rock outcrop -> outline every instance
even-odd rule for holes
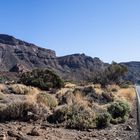
[[[106,68],[109,64],[107,64],[103,62],[98,58],[94,58],[87,56],[84,54],[74,54],[61,57],[57,57],[55,51],[37,46],[31,43],[27,43],[27,42],[17,39],[12,36],[1,34],[0,35],[0,71],[5,72],[16,72],[18,73],[23,72],[37,68],[46,68],[51,69],[61,76],[62,77],[67,80],[82,81],[90,79],[100,71],[101,71]],[[126,63],[121,63],[124,64],[128,69],[128,73],[126,77],[125,78],[134,82],[140,81],[140,62],[130,62]]]

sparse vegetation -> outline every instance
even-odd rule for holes
[[[93,79],[93,83],[97,83],[101,84],[102,87],[105,87],[106,85],[113,84],[120,84],[122,81],[122,77],[127,73],[127,69],[124,65],[118,64],[114,62],[112,64],[108,66],[105,70],[98,73]]]
[[[95,119],[95,115],[93,111],[92,113],[92,110],[88,108],[88,109],[81,105],[77,104],[74,104],[70,106],[64,106],[61,108],[60,108],[54,112],[54,114],[49,117],[48,116],[48,121],[52,123],[61,123],[65,122],[67,128],[73,128],[82,130],[91,128],[95,128],[96,124]]]
[[[71,86],[69,82],[66,87],[57,90],[56,94],[52,94],[48,91],[43,91],[33,87],[20,84],[0,85],[0,89],[2,93],[2,99],[0,96],[0,100],[2,100],[5,102],[6,93],[9,97],[12,92],[16,99],[16,95],[20,100],[14,100],[8,104],[0,107],[0,121],[4,121],[17,120],[27,121],[31,119],[35,121],[38,120],[42,121],[47,119],[48,123],[53,123],[58,125],[62,125],[65,127],[73,129],[84,130],[96,128],[103,128],[108,127],[110,123],[115,124],[121,123],[127,120],[129,116],[130,110],[130,105],[125,101],[131,102],[135,99],[134,92],[133,87],[126,88],[122,88],[117,85],[113,84],[103,88],[99,85],[93,85],[93,84],[85,86],[79,86],[73,85]],[[119,98],[122,101],[118,101]]]

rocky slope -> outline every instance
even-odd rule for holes
[[[14,37],[6,35],[0,35],[0,66],[1,70],[10,70],[18,64],[23,65],[28,69],[30,69],[38,67],[44,68],[42,67],[47,67],[51,66],[52,67],[56,67],[57,63],[55,60],[56,58],[55,52],[51,50],[38,47],[36,45],[25,42],[14,38]]]
[[[121,63],[124,64],[128,69],[128,74],[126,75],[126,79],[132,81],[134,83],[138,82],[139,84],[140,80],[140,62],[132,61],[133,62]]]
[[[30,43],[20,40],[8,35],[5,35],[1,34],[0,37],[0,67],[1,71],[5,71],[18,72],[32,69],[37,68],[48,68],[52,69],[58,73],[61,76],[67,79],[74,80],[84,80],[92,75],[99,70],[103,69],[106,64],[103,63],[99,58],[95,58],[89,57],[83,54],[75,54],[67,56],[61,57],[57,57],[55,53],[55,51],[48,49],[42,48]]]
[[[57,57],[55,53],[55,51],[48,49],[42,48],[30,43],[17,39],[12,36],[1,34],[0,35],[0,69],[1,71],[14,72],[22,72],[36,68],[49,68],[53,70],[58,74],[65,79],[70,80],[77,81],[86,80],[90,78],[94,77],[94,75],[100,71],[102,71],[109,64],[107,64],[103,62],[98,58],[94,58],[87,56],[84,54],[74,54],[61,57]],[[140,62],[130,62],[126,63],[122,63],[128,67],[128,73],[126,77],[126,79],[133,81],[131,82],[136,82],[140,80]]]

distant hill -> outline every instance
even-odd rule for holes
[[[128,73],[125,78],[128,80],[133,82],[134,83],[138,82],[139,80],[140,82],[140,62],[132,61],[130,62],[121,63],[124,65],[128,68]]]
[[[15,37],[3,34],[0,34],[0,71],[9,72],[21,72],[37,68],[46,68],[54,70],[55,72],[65,79],[68,80],[78,81],[91,79],[93,77],[100,71],[104,70],[109,64],[103,62],[98,58],[94,58],[87,56],[84,54],[74,54],[61,57],[57,57],[55,51],[37,46],[31,43],[26,42],[15,38]],[[140,80],[140,62],[130,62],[126,63],[122,63],[127,66],[129,71],[127,76],[126,78],[131,80],[134,82],[138,80]]]

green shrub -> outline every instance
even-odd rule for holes
[[[127,70],[128,72],[127,67],[123,66],[125,65],[115,63],[114,61],[111,65],[107,65],[109,66],[105,68],[107,69],[101,71],[97,73],[95,77],[92,79],[93,83],[98,84],[96,83],[101,84],[102,87],[106,87],[106,85],[113,84],[118,84],[123,81],[122,80],[122,79],[127,72]]]
[[[82,130],[93,128],[95,128],[96,124],[95,119],[95,113],[91,111],[93,110],[88,109],[81,105],[75,104],[73,105],[72,105],[68,114],[68,118],[67,125],[68,128],[72,128]]]
[[[60,88],[64,86],[64,82],[60,79],[60,77],[53,72],[49,70],[45,69],[46,70],[40,69],[37,69],[33,70],[33,71],[22,74],[21,78],[20,78],[19,82],[23,83],[23,84],[32,86],[37,87],[43,90],[48,90],[52,88]]]
[[[43,104],[51,108],[51,109],[57,106],[58,104],[57,100],[54,96],[47,93],[41,93],[37,95],[37,102],[41,104]]]
[[[49,117],[48,116],[48,121],[52,123],[65,123],[66,127],[69,128],[77,129],[82,130],[86,129],[95,128],[96,124],[95,119],[95,114],[90,110],[85,109],[84,107],[80,105],[74,104],[74,105],[62,107],[62,108],[55,111],[54,114]]]
[[[109,126],[111,118],[111,115],[107,112],[103,113],[100,113],[96,119],[96,124],[97,128],[103,128]]]
[[[112,117],[111,122],[116,124],[117,123],[125,122],[128,118],[129,116],[130,111],[130,107],[127,102],[117,101],[118,102],[113,102],[108,108],[108,112],[110,113]]]

